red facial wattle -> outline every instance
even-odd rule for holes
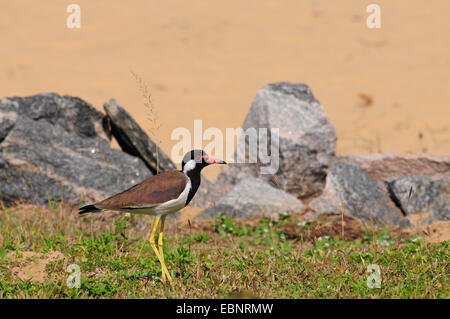
[[[217,163],[217,160],[211,157],[203,155],[203,156],[200,157],[205,160],[205,162],[209,164],[213,164]]]
[[[227,164],[226,162],[222,160],[218,160],[209,156],[205,155],[201,156],[202,160],[203,158],[205,162],[209,164]]]

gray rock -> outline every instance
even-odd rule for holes
[[[450,156],[440,156],[429,154],[398,154],[391,152],[388,153],[376,154],[356,154],[337,156],[338,161],[359,166],[372,178],[376,180],[385,181],[391,180],[398,177],[415,175],[438,176],[445,174],[450,175]]]
[[[4,140],[8,134],[9,132],[13,127],[17,119],[17,113],[13,111],[10,111],[6,110],[2,113],[0,113],[0,142]]]
[[[49,199],[61,199],[77,202],[83,197],[86,201],[94,201],[130,187],[152,174],[140,159],[109,146],[109,132],[106,128],[104,116],[90,105],[79,98],[54,94],[40,94],[23,98],[17,97],[0,99],[0,133],[2,137],[0,141],[0,200],[8,205],[17,200],[22,199],[36,203],[46,204]],[[5,120],[10,123],[4,126]]]
[[[255,177],[269,183],[275,183],[279,187],[300,199],[306,198],[320,194],[325,184],[326,175],[329,167],[335,158],[336,140],[336,133],[323,108],[315,98],[307,85],[284,82],[280,82],[266,85],[259,90],[245,119],[243,126],[244,134],[250,129],[280,129],[276,137],[269,134],[268,140],[274,142],[279,149],[279,169],[273,174],[264,174],[261,169],[267,166],[259,161],[255,163],[249,163],[249,157],[250,139],[243,134],[238,141],[238,151],[234,155],[235,163],[231,163],[221,171],[215,182],[211,184],[205,194],[201,195],[203,207],[211,207],[236,184],[245,177]],[[258,152],[269,154],[267,147],[266,139],[258,136]],[[237,162],[239,152],[246,160],[245,164]]]
[[[334,158],[336,146],[336,133],[323,108],[313,95],[310,88],[304,84],[297,84],[285,82],[280,82],[267,85],[259,90],[246,117],[243,126],[245,133],[249,129],[271,128],[279,129],[279,133],[276,137],[273,132],[267,139],[275,144],[278,138],[279,154],[279,167],[274,175],[279,186],[288,192],[299,198],[305,198],[320,193],[323,189],[328,168]],[[269,174],[263,175],[260,168],[266,166],[260,162],[251,168],[243,169],[243,165],[223,171],[221,175],[229,175],[236,170],[242,175],[247,173],[251,176],[258,176],[266,180],[273,179]],[[251,148],[250,139],[244,137],[239,140],[238,151],[242,153]],[[258,150],[270,155],[270,150],[265,140],[258,136]]]
[[[409,226],[409,221],[404,217],[399,209],[394,205],[385,191],[358,166],[337,162],[336,161],[331,168],[326,180],[326,185],[323,194],[319,197],[310,202],[309,207],[318,213],[337,212],[342,212],[356,217],[381,223],[386,223],[398,225],[405,227]]]
[[[336,146],[336,133],[323,108],[313,95],[311,90],[307,85],[283,82],[266,85],[258,91],[243,125],[244,130],[251,128],[279,128],[279,169],[275,175],[278,185],[283,189],[299,198],[305,198],[320,193],[323,189],[328,168],[334,159]],[[264,153],[269,152],[264,144],[258,147],[264,147]],[[248,147],[247,140],[244,147]],[[258,175],[262,175],[258,169]]]
[[[110,122],[112,134],[115,137],[122,149],[124,151],[134,156],[141,158],[154,175],[157,173],[157,163],[159,160],[159,172],[174,170],[176,170],[176,166],[166,154],[160,149],[157,150],[157,146],[134,120],[125,109],[122,108],[118,101],[114,99],[111,99],[104,103],[104,108]]]
[[[412,223],[420,225],[426,225],[433,222],[450,220],[450,178],[442,178],[426,176],[404,176],[392,180],[386,183],[392,198],[405,215],[407,215]]]
[[[220,212],[230,217],[243,218],[267,216],[270,217],[277,217],[279,213],[301,213],[304,208],[302,202],[295,197],[256,178],[249,177],[242,180],[236,185],[231,190],[226,196],[220,199],[215,207],[209,208],[201,212],[196,218],[215,218]]]

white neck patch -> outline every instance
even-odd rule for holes
[[[185,174],[190,171],[194,169],[196,167],[196,163],[195,160],[189,160],[184,166],[183,171]]]

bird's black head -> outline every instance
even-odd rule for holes
[[[212,164],[226,164],[226,162],[221,160],[217,160],[209,156],[202,150],[193,150],[185,154],[182,161],[182,171],[186,174],[189,172],[197,171],[199,172],[205,167]]]

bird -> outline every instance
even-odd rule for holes
[[[150,177],[128,189],[96,203],[84,206],[79,209],[79,214],[83,215],[87,213],[99,213],[106,210],[135,214],[142,214],[155,216],[154,225],[149,240],[151,246],[161,265],[162,278],[162,282],[165,283],[167,278],[172,286],[173,280],[164,262],[163,243],[163,237],[165,220],[168,215],[176,212],[188,205],[191,201],[199,188],[201,181],[201,172],[203,168],[212,164],[228,164],[224,161],[213,158],[208,155],[202,150],[192,150],[185,154],[182,160],[182,169],[179,171],[167,171]],[[158,234],[158,247],[156,246],[155,237],[159,222],[160,226]]]

